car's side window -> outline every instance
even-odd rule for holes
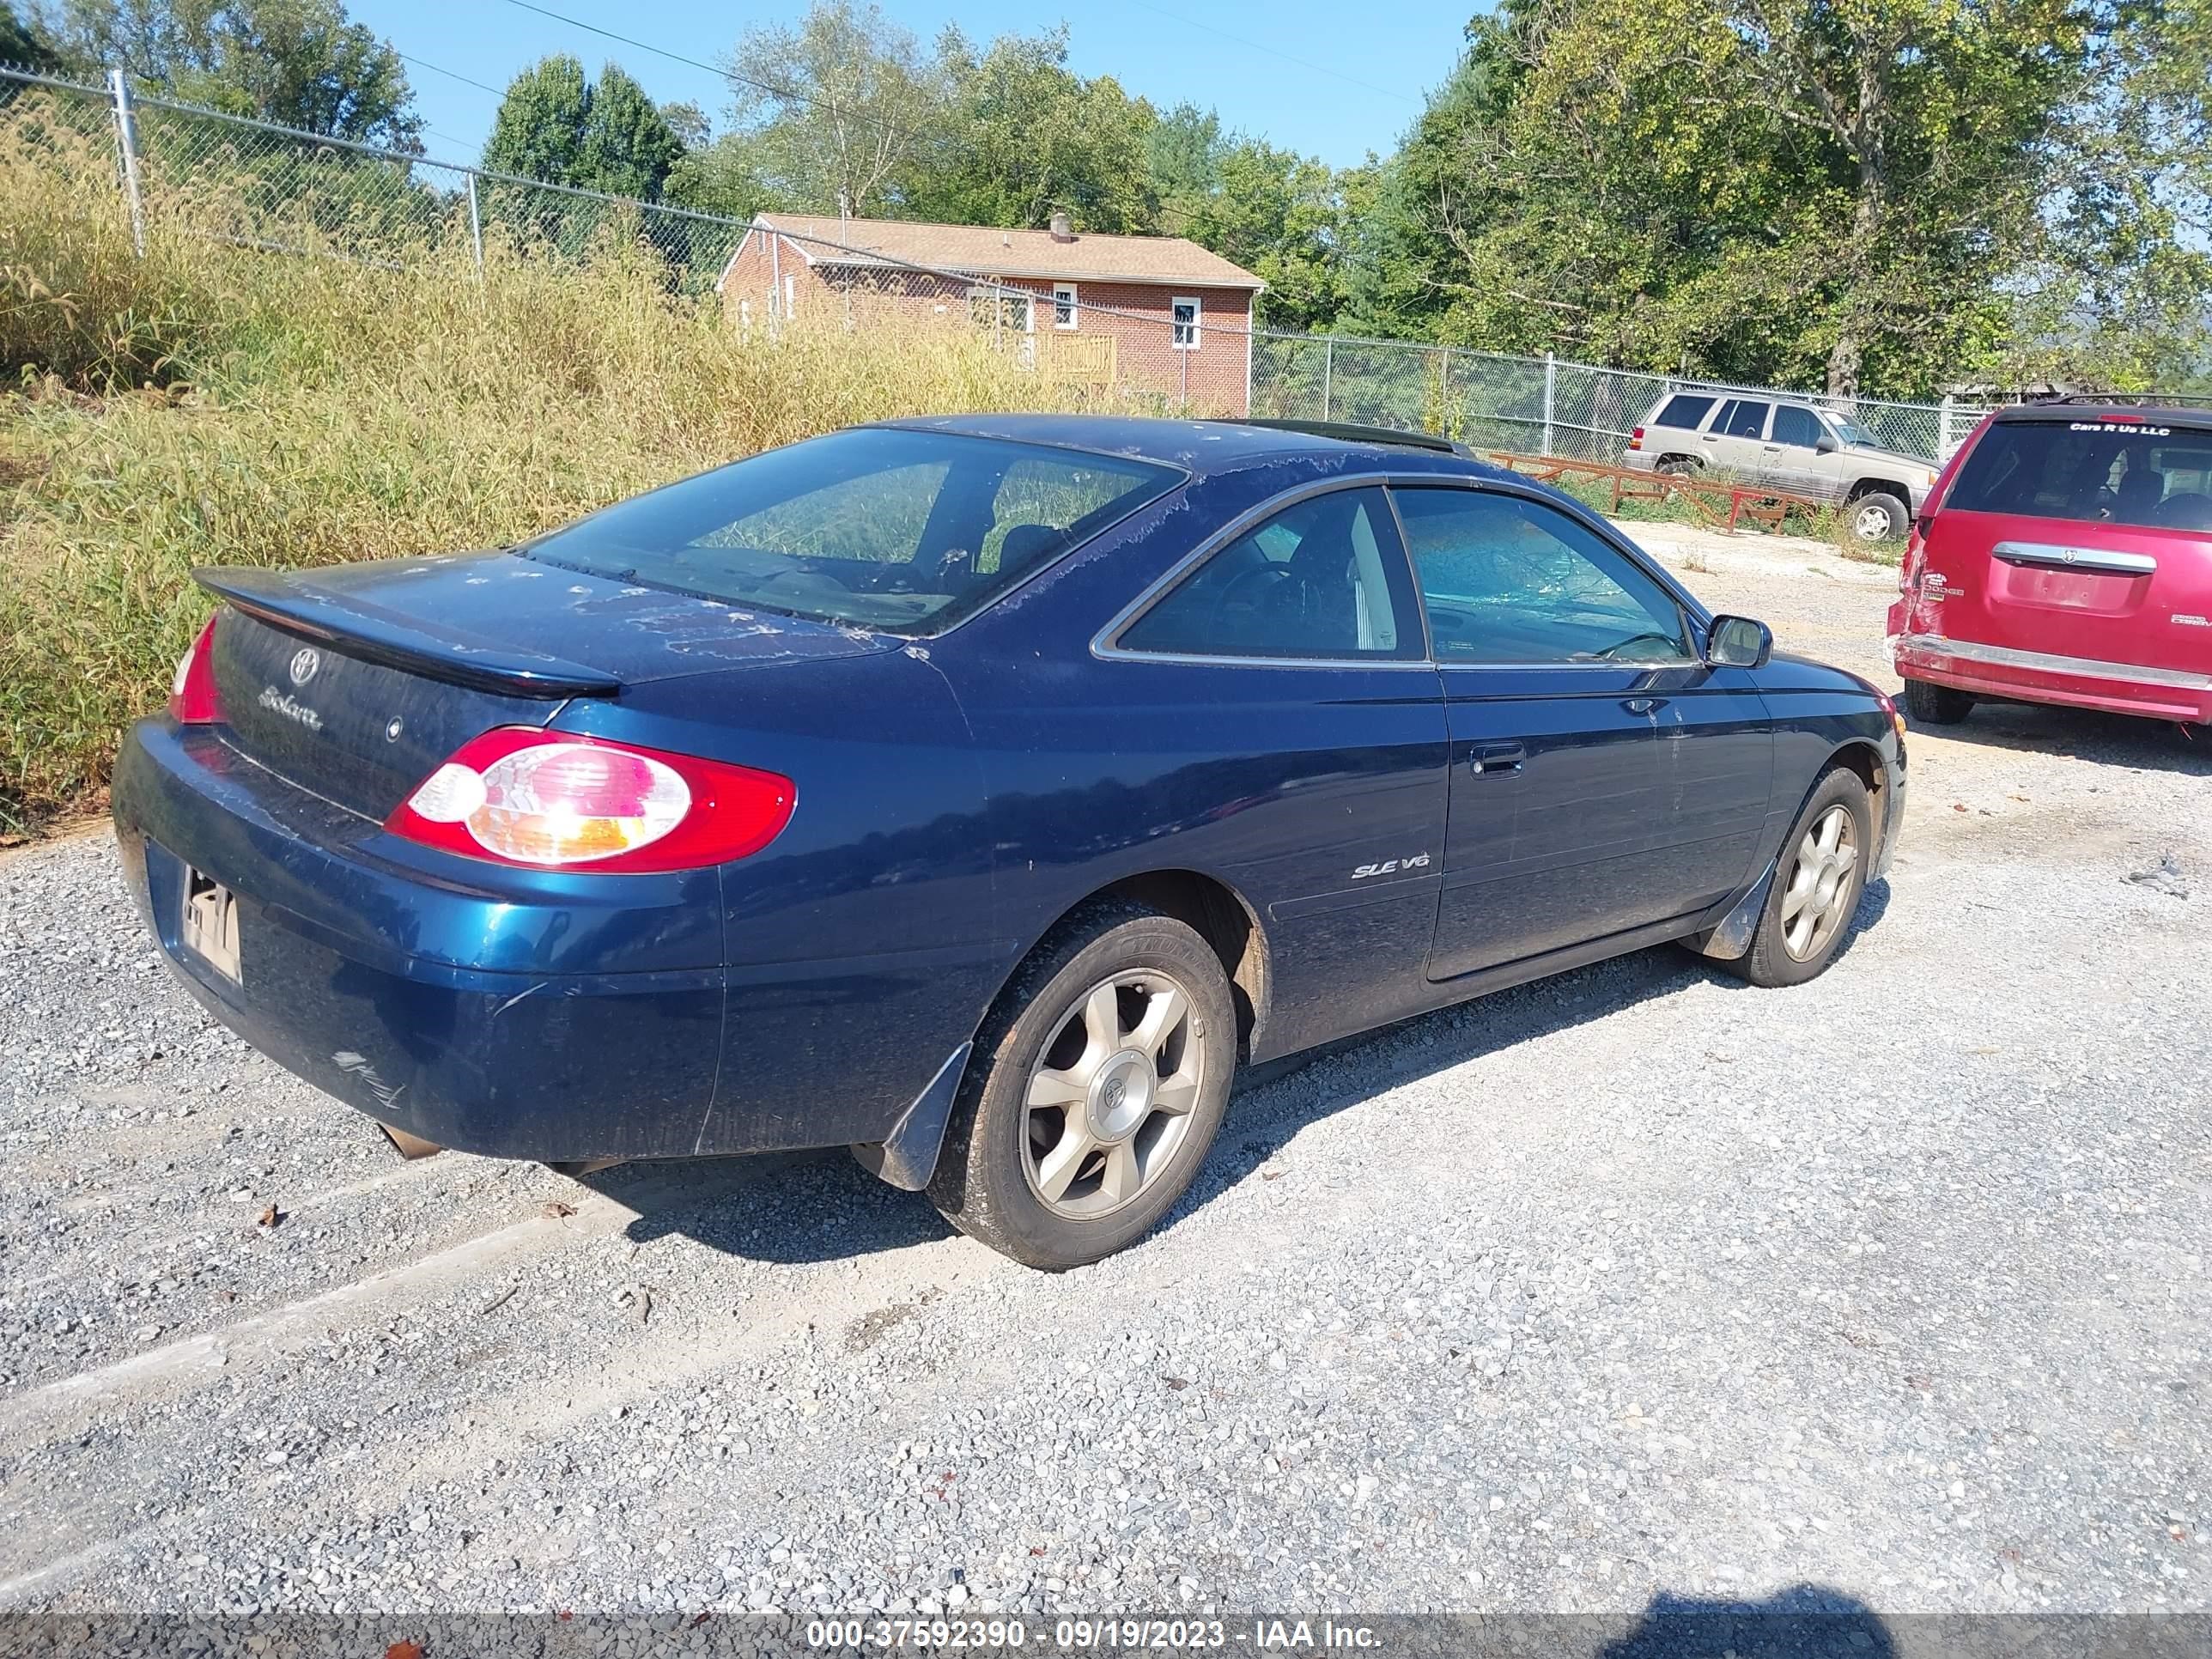
[[[1762,437],[1770,405],[1763,401],[1737,399],[1729,405],[1723,416],[1725,435],[1755,440]]]
[[[1120,635],[1116,646],[1128,651],[1185,655],[1311,659],[1419,659],[1423,654],[1417,610],[1387,498],[1380,488],[1331,490],[1293,505],[1215,552]]]
[[[1437,659],[1503,665],[1613,661],[1626,664],[1667,664],[1689,660],[1692,654],[1682,612],[1665,588],[1589,529],[1554,508],[1520,496],[1474,489],[1395,488],[1395,495]]]
[[[1715,397],[1685,394],[1676,394],[1663,407],[1652,422],[1654,426],[1693,430],[1698,428],[1716,402]]]
[[[1771,441],[1777,444],[1811,449],[1816,447],[1822,434],[1820,423],[1812,410],[1802,406],[1781,405],[1777,407],[1772,422]]]

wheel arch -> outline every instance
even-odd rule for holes
[[[1869,495],[1878,494],[1888,495],[1905,504],[1909,516],[1911,509],[1910,489],[1903,482],[1877,475],[1864,475],[1856,479],[1848,486],[1844,498],[1846,505],[1854,503]]]
[[[1039,933],[1022,957],[1024,962],[1048,939],[1091,906],[1116,900],[1140,904],[1183,921],[1196,930],[1213,951],[1228,977],[1237,1019],[1240,1063],[1250,1053],[1253,1037],[1267,1017],[1272,980],[1268,941],[1258,911],[1239,890],[1218,877],[1189,868],[1164,868],[1122,877],[1071,904]],[[1021,967],[1018,962],[1006,977],[1010,983]]]
[[[1808,788],[1818,787],[1819,778],[1838,765],[1855,773],[1868,790],[1871,827],[1877,845],[1869,853],[1869,867],[1878,862],[1881,840],[1887,823],[1887,790],[1890,787],[1888,770],[1877,745],[1869,739],[1856,737],[1845,739],[1832,750]]]
[[[1268,1013],[1272,975],[1268,942],[1257,910],[1236,888],[1216,876],[1188,868],[1166,868],[1126,875],[1087,893],[1054,916],[1008,964],[988,1002],[977,1014],[975,1030],[981,1031],[1021,976],[1024,969],[1055,935],[1095,906],[1116,902],[1138,904],[1183,921],[1197,931],[1224,965],[1237,1018],[1238,1064],[1243,1064]],[[973,1036],[951,1053],[934,1079],[891,1129],[884,1141],[851,1148],[862,1167],[902,1189],[917,1191],[927,1186],[937,1167],[947,1125],[974,1060]]]

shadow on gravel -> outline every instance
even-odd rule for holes
[[[1870,1607],[1849,1594],[1817,1585],[1800,1584],[1754,1601],[1723,1601],[1662,1593],[1654,1596],[1632,1632],[1599,1650],[1598,1659],[1894,1659],[1898,1647],[1885,1623]]]
[[[580,1176],[580,1183],[637,1212],[623,1236],[640,1245],[675,1233],[728,1255],[791,1265],[862,1256],[950,1237],[953,1230],[922,1196],[894,1189],[864,1171],[842,1150],[623,1165]]]
[[[2027,754],[2046,755],[2101,764],[2212,778],[2212,728],[2198,728],[2193,737],[2176,725],[2162,721],[2050,705],[1990,702],[1979,703],[1962,723],[1936,726],[1910,721],[1913,733]]]
[[[1161,1223],[1170,1227],[1265,1162],[1302,1127],[1401,1085],[1703,981],[1734,990],[1751,989],[1724,969],[1672,947],[1646,951],[1482,997],[1246,1073],[1215,1144],[1190,1189]],[[745,1259],[793,1265],[859,1257],[945,1238],[955,1231],[921,1194],[895,1190],[860,1169],[841,1148],[823,1152],[621,1165],[576,1177],[584,1185],[636,1212],[623,1236],[640,1244],[673,1234]],[[1889,884],[1877,880],[1863,892],[1838,960],[1888,908]],[[1373,1063],[1331,1069],[1317,1088],[1303,1074],[1356,1055]]]
[[[1789,997],[1796,991],[1759,992],[1719,965],[1670,945],[1632,953],[1471,1000],[1248,1071],[1232,1098],[1218,1138],[1190,1189],[1160,1223],[1168,1229],[1263,1164],[1304,1127],[1403,1085],[1702,982],[1731,991]],[[1886,878],[1866,887],[1834,960],[1840,962],[1887,910],[1893,891]],[[1353,1057],[1372,1060],[1354,1069],[1334,1064]]]

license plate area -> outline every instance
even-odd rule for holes
[[[181,939],[184,946],[233,983],[241,982],[240,963],[240,912],[235,896],[225,886],[187,866],[183,894]]]

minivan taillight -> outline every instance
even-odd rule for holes
[[[420,785],[387,818],[385,830],[405,839],[469,857],[535,868],[583,867],[610,872],[661,872],[707,866],[747,856],[769,845],[789,822],[795,803],[794,783],[778,774],[591,737],[525,727],[501,727],[473,738]]]
[[[191,647],[181,656],[174,672],[168,708],[172,718],[182,725],[210,725],[220,720],[220,710],[212,665],[212,648],[219,610],[203,627]]]
[[[1631,437],[1627,447],[1630,451],[1640,451],[1643,446],[1643,441],[1646,430],[1640,425],[1632,428]]]

